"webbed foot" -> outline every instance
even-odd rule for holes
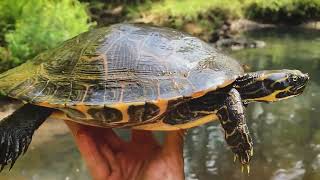
[[[5,118],[0,121],[0,171],[2,171],[6,165],[10,164],[10,170],[15,162],[21,154],[24,154],[27,150],[30,143],[35,130],[41,125],[54,110],[53,109],[27,104],[22,107],[16,111],[12,114]]]
[[[218,115],[221,124],[225,132],[225,139],[235,156],[234,159],[235,162],[237,158],[243,167],[247,167],[248,172],[250,171],[249,164],[250,160],[253,155],[253,145],[251,137],[248,128],[246,124],[244,113],[244,109],[239,92],[235,89],[231,89],[228,94],[226,98],[224,106],[218,111]]]

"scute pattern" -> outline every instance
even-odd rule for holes
[[[129,116],[130,118],[130,122],[143,122],[157,116],[158,115],[160,111],[158,107],[155,105],[151,103],[146,103],[143,105],[133,105],[129,106],[128,111]]]
[[[94,119],[101,120],[102,123],[106,123],[117,122],[121,121],[123,119],[123,115],[122,115],[121,111],[118,110],[114,108],[105,107],[101,109],[97,109],[93,108],[88,110],[88,112],[92,117]]]
[[[195,92],[202,91],[210,88],[214,89],[229,80],[231,81],[243,73],[241,66],[234,60],[219,53],[208,44],[196,38],[172,29],[155,27],[133,24],[117,24],[109,27],[97,29],[84,33],[69,40],[52,50],[43,53],[19,67],[0,76],[1,87],[9,96],[18,98],[29,102],[38,103],[45,102],[52,104],[70,106],[78,104],[97,106],[114,104],[118,102],[128,103],[135,102],[148,102],[160,99],[172,99],[191,96]]]

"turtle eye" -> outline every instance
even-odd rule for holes
[[[294,82],[298,81],[298,76],[294,75],[292,77],[292,81]]]

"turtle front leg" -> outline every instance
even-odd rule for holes
[[[33,135],[35,131],[51,114],[55,110],[48,108],[34,105],[30,104],[26,104],[10,115],[1,120],[0,121],[0,170],[1,172],[6,165],[11,164],[10,167],[11,169],[16,160],[21,154],[26,152],[31,141]]]
[[[235,89],[231,89],[228,94],[224,104],[217,114],[225,133],[225,139],[227,143],[235,155],[235,158],[239,158],[240,163],[243,165],[248,165],[253,154],[253,145],[246,122],[244,113],[244,109],[239,92]],[[248,170],[249,172],[249,166],[247,166]]]

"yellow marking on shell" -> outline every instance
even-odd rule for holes
[[[104,127],[98,124],[97,124],[91,122],[95,120],[94,119],[82,120],[80,121],[76,119],[69,118],[64,112],[60,111],[56,111],[52,113],[49,118],[51,119],[62,120],[66,121],[70,121],[81,124],[92,126],[99,127]],[[106,127],[109,128],[111,127]]]
[[[205,95],[206,91],[198,91],[200,92],[193,93],[191,97],[194,98],[198,98],[204,95]]]
[[[128,111],[128,107],[131,106],[125,103],[117,103],[117,104],[105,106],[108,107],[114,108],[120,111],[121,111],[122,117],[123,117],[121,121],[118,122],[129,122],[130,117],[129,116]]]
[[[183,124],[173,125],[167,124],[162,121],[158,121],[154,123],[140,125],[132,127],[134,129],[146,130],[165,131],[179,130],[183,129],[187,129],[201,125],[212,121],[218,120],[218,117],[214,114],[210,114],[210,115],[200,118],[191,122],[190,122]]]
[[[155,101],[152,102],[158,107],[159,107],[159,111],[158,115],[160,115],[167,111],[168,104],[168,100],[163,99],[159,99]]]
[[[272,102],[277,101],[281,99],[285,99],[290,98],[290,96],[281,98],[277,98],[276,95],[282,92],[286,92],[290,90],[289,89],[292,87],[290,86],[282,90],[277,90],[275,91],[271,94],[267,96],[257,98],[249,99],[246,100],[250,101],[265,101]]]
[[[68,117],[67,117],[65,113],[61,111],[54,111],[50,116],[49,118],[63,120],[73,120],[71,119]]]
[[[86,117],[85,119],[80,119],[83,120],[88,120],[91,118],[87,118],[91,116],[87,113],[90,108],[90,106],[88,106],[83,103],[80,103],[74,106],[69,106],[70,108],[75,109],[83,113]]]
[[[144,130],[157,131],[169,131],[180,130],[180,128],[164,123],[161,121],[157,121],[159,122],[151,123],[147,124],[139,125],[132,127],[132,129]]]
[[[49,103],[44,101],[45,102],[40,102],[35,104],[39,106],[50,107],[50,109],[53,105]]]

